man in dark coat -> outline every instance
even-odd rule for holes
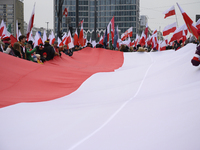
[[[45,43],[43,51],[46,52],[47,56],[46,59],[47,61],[53,59],[55,55],[55,53],[54,49],[49,43],[49,41],[45,41]]]

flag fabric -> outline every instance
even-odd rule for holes
[[[39,46],[37,45],[43,44],[40,34],[37,32],[36,31],[35,40],[34,47]]]
[[[135,45],[135,47],[139,44],[140,40],[140,36],[137,34],[136,33]]]
[[[33,41],[31,42],[35,43],[35,41],[33,37],[32,30],[31,31],[27,40],[28,41]]]
[[[183,29],[182,33],[183,31],[182,42],[183,44],[187,39],[186,35]]]
[[[7,28],[7,31],[11,33],[11,24],[9,24]]]
[[[156,28],[153,32],[153,34],[151,38],[152,48],[158,47],[157,46],[158,42],[157,35],[157,30]]]
[[[149,46],[152,44],[151,41],[151,37],[150,34],[146,41],[146,45]]]
[[[67,44],[69,49],[70,49],[74,47],[73,39],[72,38],[70,30],[69,30],[67,39],[67,43],[66,46]]]
[[[115,50],[117,47],[117,43],[119,38],[118,31],[118,25],[115,30],[114,41],[114,45],[113,46]]]
[[[183,37],[183,30],[184,32],[186,27],[187,28],[186,24],[183,25],[176,29],[171,38],[170,42],[172,42],[176,40],[177,40],[177,41]]]
[[[45,31],[44,29],[43,35],[43,39],[42,37],[43,45],[47,39],[46,29]]]
[[[160,47],[160,51],[162,51],[166,50],[167,45],[168,46],[166,42],[166,40],[165,40],[161,42]]]
[[[107,27],[107,32],[108,36],[107,34],[108,39],[106,40],[110,40],[109,39],[110,30],[111,30],[112,43],[114,43],[114,33],[115,29],[114,20],[114,15],[113,17],[109,23]],[[111,28],[112,29],[110,29],[110,28]],[[107,41],[107,42],[108,42],[109,41]]]
[[[131,44],[131,40],[130,37],[128,37],[127,44],[127,45],[130,49]]]
[[[90,44],[92,41],[91,36],[89,42]]]
[[[79,26],[83,24],[84,23],[84,19],[83,19],[79,22]]]
[[[95,40],[94,39],[91,43],[93,47],[94,48],[95,48],[97,44]]]
[[[84,41],[84,37],[83,26],[84,20],[83,20],[79,23],[81,23],[81,28],[79,36],[79,44],[83,47],[85,45]]]
[[[200,19],[198,19],[198,21],[196,23],[196,27],[197,29],[200,28]]]
[[[135,41],[133,40],[130,45],[130,46],[134,46],[135,45]]]
[[[13,57],[0,53],[0,60],[4,65],[0,65],[1,71],[1,79],[6,75],[6,80],[1,80],[0,91],[0,108],[8,106],[22,102],[35,102],[46,101],[61,97],[69,94],[73,92],[79,88],[83,83],[88,78],[92,75],[99,72],[106,72],[113,71],[121,66],[123,62],[123,53],[115,51],[111,51],[103,50],[100,48],[95,49],[91,48],[85,48],[71,58],[63,54],[62,57],[57,57],[52,60],[47,62],[43,65],[39,65],[35,63],[25,61],[21,59]],[[36,93],[41,96],[35,96],[35,92]],[[67,35],[70,36],[70,30]],[[39,35],[37,31],[36,36]],[[38,81],[38,74],[40,79]],[[30,90],[29,86],[32,85]],[[77,71],[77,68],[81,68]],[[24,80],[18,80],[22,78]],[[12,92],[11,89],[10,84],[12,87]],[[24,92],[18,92],[22,90]],[[3,63],[4,62],[10,62],[8,63]],[[22,77],[27,76],[24,78]],[[60,86],[60,88],[57,87]]]
[[[54,57],[52,61],[47,61],[42,65],[21,59],[2,53],[0,53],[0,91],[0,141],[2,150],[57,150],[74,150],[79,149],[86,150],[107,149],[113,150],[118,149],[128,149],[135,150],[137,146],[143,150],[154,149],[159,149],[164,145],[164,149],[173,150],[175,146],[178,149],[194,149],[199,147],[200,134],[196,134],[200,129],[200,122],[198,117],[200,113],[199,94],[194,94],[200,92],[199,81],[199,68],[190,65],[189,61],[194,56],[195,44],[188,44],[179,51],[171,51],[155,53],[126,53],[102,49],[85,48],[77,52],[71,57],[64,55],[60,57]],[[115,135],[113,139],[109,135]],[[147,140],[149,144],[144,144]]]
[[[125,31],[126,32],[121,35],[121,40],[123,41],[127,39],[128,37],[132,37],[133,33],[132,27],[129,28],[129,29]]]
[[[79,45],[78,36],[77,28],[74,35],[74,45]]]
[[[100,37],[99,44],[103,45],[103,39],[102,34]]]
[[[146,36],[143,30],[141,37],[139,45],[140,44],[142,46],[146,45],[145,44],[146,38]]]
[[[5,22],[4,23],[3,18],[0,26],[0,36],[2,40],[5,36],[7,36],[7,30]]]
[[[49,44],[52,45],[54,44],[55,40],[55,36],[53,31],[53,29],[49,38]]]
[[[68,15],[68,9],[66,7],[63,12],[63,16],[67,17]]]
[[[173,6],[169,8],[169,9],[162,13],[166,16],[163,18],[165,18],[175,15],[175,9],[174,4]]]
[[[33,10],[31,15],[27,29],[27,38],[28,38],[34,23],[35,11],[35,3],[33,9]]]
[[[58,43],[59,48],[61,43],[62,42],[60,38],[58,36],[58,41],[57,39]]]
[[[17,42],[18,42],[17,38],[16,38],[12,35],[10,35],[11,43],[12,47],[16,41]]]
[[[20,30],[19,29],[19,38],[22,34]]]
[[[60,46],[64,46],[65,40],[66,42],[67,34],[65,32],[64,35],[62,38],[62,40],[60,44],[58,45]]]
[[[192,20],[191,19],[186,13],[180,6],[177,2],[177,4],[181,12],[186,25],[187,25],[188,29],[190,32],[191,33],[197,38],[195,39],[198,39],[198,35],[197,30],[198,30],[195,25],[194,25]]]
[[[174,23],[173,23],[167,26],[163,29],[163,36],[165,36],[169,35],[169,34],[174,32],[176,30],[177,26],[176,22]]]

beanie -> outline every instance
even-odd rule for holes
[[[47,56],[47,53],[45,52],[42,54]]]

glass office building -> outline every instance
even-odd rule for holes
[[[96,26],[98,34],[98,32],[102,35],[108,24],[114,15],[115,19],[115,26],[119,25],[118,26],[118,27],[121,33],[124,33],[128,28],[133,27],[133,37],[136,37],[136,33],[138,33],[139,25],[139,0],[96,0],[97,4],[97,22]],[[94,30],[95,12],[95,1],[93,0],[79,0],[79,21],[83,19],[84,19],[84,30],[85,30],[87,34],[91,34]],[[66,33],[69,26],[74,28],[75,30],[76,22],[76,1],[74,0],[64,0],[63,9],[63,11],[65,7],[68,8],[68,16],[67,18],[63,17],[62,24],[62,30]],[[56,33],[57,31],[57,17],[55,11],[54,12],[54,27]],[[56,8],[56,5],[55,0],[54,1],[54,5]]]
[[[0,0],[0,21],[2,21],[2,18],[8,27],[8,25],[11,25],[11,32],[14,36],[16,32],[15,29],[16,31],[16,21],[17,19],[19,24],[20,22],[19,28],[20,26],[21,33],[24,34],[24,5],[22,0]]]

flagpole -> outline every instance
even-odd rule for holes
[[[186,24],[189,29],[189,30],[193,35],[196,40],[197,40],[190,27],[188,24],[189,23]]]
[[[176,17],[177,27],[178,29],[178,23],[177,14],[175,15]]]

